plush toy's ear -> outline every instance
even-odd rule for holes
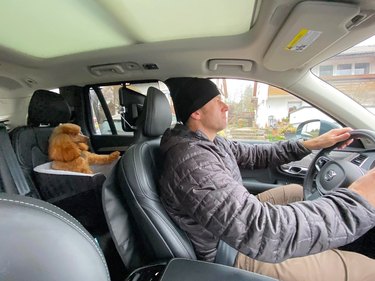
[[[65,161],[63,162],[71,161],[79,157],[81,153],[79,148],[78,147],[71,139],[69,135],[63,134],[59,134],[51,137],[49,143],[49,156],[50,160]]]
[[[79,134],[81,131],[81,127],[78,125],[71,123],[64,123],[62,124],[61,124],[57,127],[56,128],[57,133],[74,134]]]

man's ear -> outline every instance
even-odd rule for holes
[[[197,110],[190,115],[190,119],[191,118],[195,120],[200,120],[201,118],[201,113],[199,109]]]

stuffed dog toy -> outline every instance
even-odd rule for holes
[[[89,148],[87,144],[89,138],[81,133],[81,129],[78,125],[70,123],[65,123],[56,127],[53,131],[49,139],[49,147],[48,151],[50,160],[52,160],[52,168],[58,170],[64,170],[89,174],[93,173],[90,167],[91,164],[106,164],[118,159],[120,153],[116,151],[108,155],[99,155],[88,151]]]

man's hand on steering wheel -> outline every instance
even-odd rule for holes
[[[344,142],[337,147],[340,148],[344,148],[349,145],[354,140],[350,139],[349,140],[350,135],[349,131],[352,131],[352,129],[348,127],[343,128],[333,129],[319,136],[309,140],[303,141],[302,144],[307,148],[311,150],[323,149],[324,148],[330,147],[334,145],[339,142]]]
[[[355,138],[365,138],[375,144],[375,131],[365,130],[353,130],[350,128],[343,128],[341,129],[334,129],[318,137],[304,142],[305,147],[311,149],[321,149],[315,156],[309,168],[304,180],[304,196],[305,200],[313,200],[338,188],[347,187],[351,190],[361,195],[375,207],[375,168],[368,171],[346,159],[334,159],[329,156],[330,152],[336,148],[343,148],[351,143]]]

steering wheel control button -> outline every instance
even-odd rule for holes
[[[326,157],[322,156],[323,157],[319,157],[317,161],[316,159],[315,166],[315,167],[318,172],[322,169],[324,165],[330,161],[330,159]]]

